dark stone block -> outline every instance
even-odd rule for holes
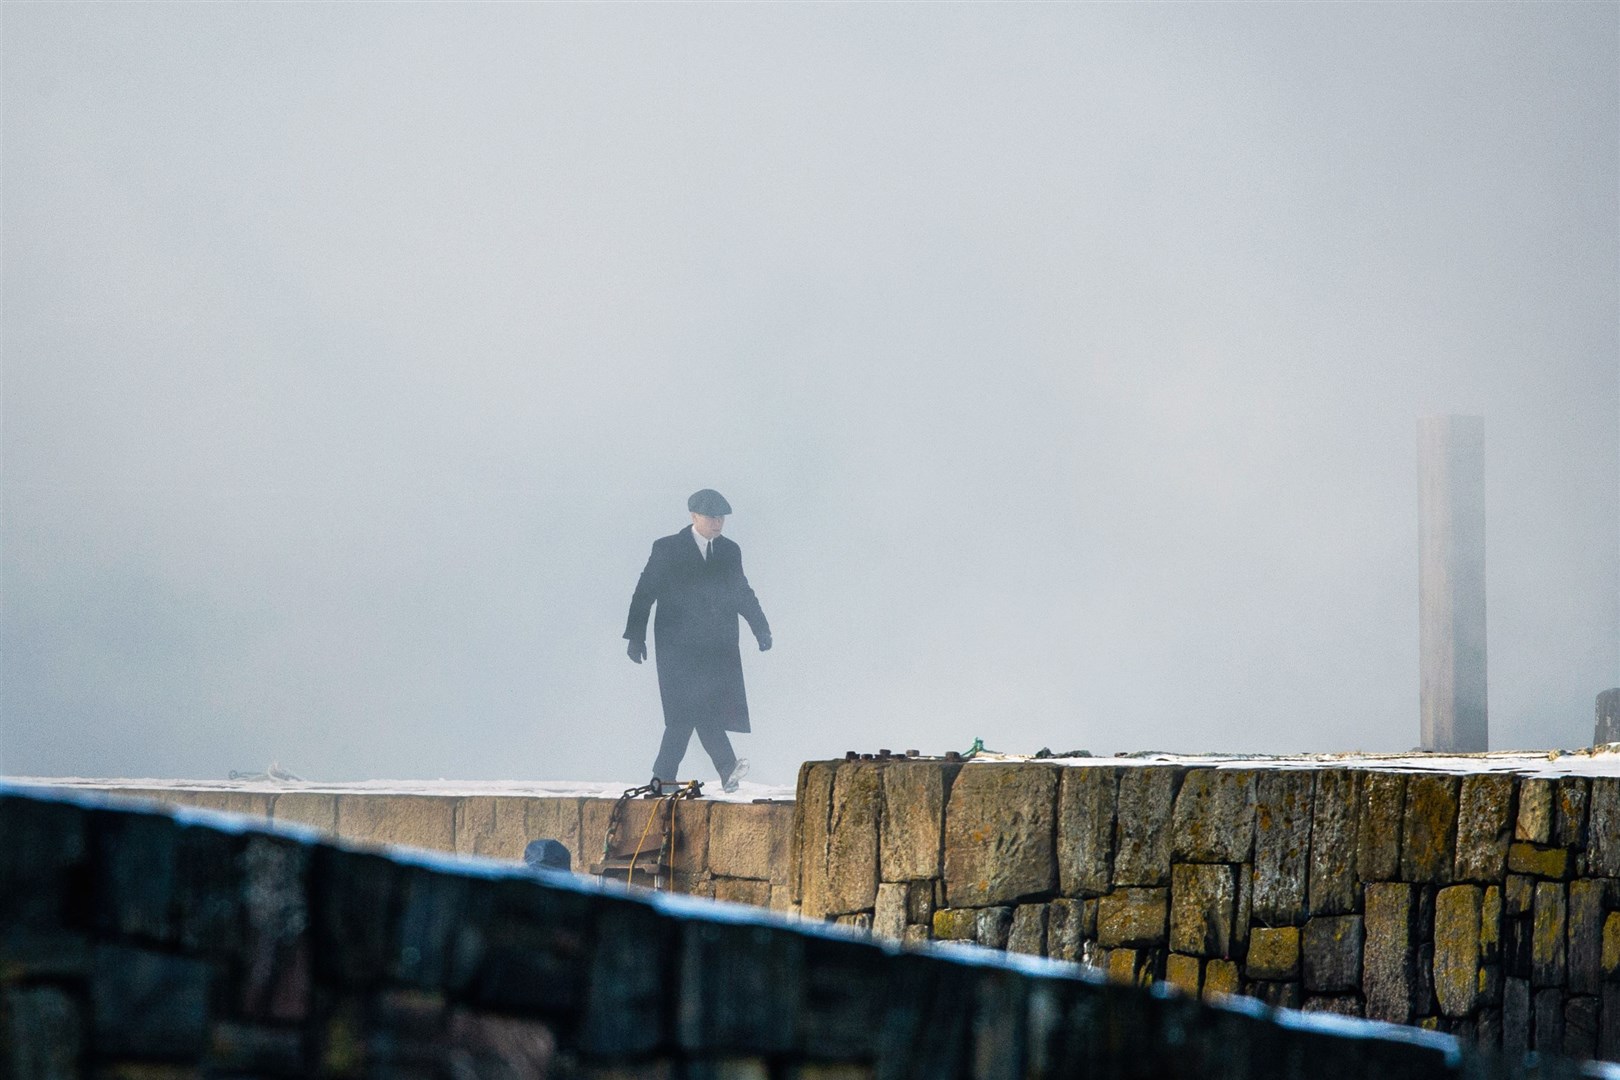
[[[455,951],[465,925],[465,917],[470,901],[469,883],[467,879],[418,868],[408,868],[403,877],[398,937],[391,947],[391,975],[405,984],[427,989],[443,989],[449,984],[455,964]]]
[[[93,1026],[92,1041],[97,1052],[105,1056],[190,1062],[200,1056],[207,1043],[212,972],[203,961],[117,945],[100,945],[96,947],[91,988]]]
[[[1589,805],[1589,838],[1588,859],[1590,874],[1620,879],[1620,777],[1593,777]]]
[[[1513,777],[1502,774],[1478,773],[1462,777],[1459,795],[1458,826],[1454,873],[1454,880],[1481,883],[1500,883],[1504,873],[1507,848],[1512,836],[1514,824],[1509,812],[1512,806]]]
[[[348,986],[366,986],[381,982],[390,971],[403,887],[404,867],[382,855],[323,847],[315,849],[310,888],[318,979]]]
[[[1569,988],[1573,993],[1594,995],[1600,992],[1602,973],[1602,952],[1607,886],[1601,880],[1585,879],[1571,882],[1568,887],[1567,963]]]
[[[84,1022],[78,1002],[60,989],[52,986],[19,986],[6,991],[0,1018],[5,1023],[4,1038],[0,1038],[0,1075],[32,1080],[78,1080],[84,1041]]]
[[[1514,1060],[1522,1059],[1523,1055],[1529,1051],[1531,1043],[1531,1002],[1530,985],[1527,979],[1509,977],[1504,982],[1502,1017],[1502,1048],[1504,1055]]]
[[[1357,910],[1359,895],[1356,876],[1356,821],[1361,792],[1361,773],[1352,770],[1330,769],[1317,772],[1311,825],[1308,900],[1311,913],[1317,915],[1350,914]]]
[[[707,1053],[734,1051],[769,1055],[791,1050],[799,1019],[804,985],[804,938],[771,926],[692,922],[681,925],[676,1027],[680,1047],[688,1052]]]
[[[507,879],[475,891],[457,944],[451,986],[462,990],[475,1004],[517,1014],[572,1015],[583,1005],[596,901],[590,896],[546,887],[535,880]]]
[[[450,1015],[447,1027],[447,1039],[451,1046],[444,1070],[454,1077],[486,1077],[492,1080],[518,1080],[568,1075],[568,1069],[554,1067],[557,1050],[557,1036],[547,1025],[529,1019],[478,1014],[457,1010]],[[663,1080],[668,1074],[667,1064],[660,1070],[659,1063],[645,1062],[634,1071],[638,1080]],[[595,1075],[581,1070],[583,1076]]]
[[[1256,787],[1252,919],[1269,926],[1293,926],[1304,919],[1309,862],[1313,778],[1308,771],[1274,769],[1261,771]]]
[[[1496,1051],[1501,1048],[1503,1035],[1502,1011],[1498,1008],[1487,1008],[1479,1011],[1476,1017],[1472,1041],[1480,1048],[1487,1051]]]
[[[1273,1007],[1295,1009],[1300,1007],[1302,996],[1300,984],[1296,982],[1262,981],[1249,981],[1244,984],[1244,995],[1261,1001]]]
[[[23,926],[0,927],[0,977],[9,982],[64,981],[80,981],[87,978],[91,970],[92,948],[91,939],[84,935],[58,930],[41,930]]]
[[[186,951],[219,957],[239,953],[243,943],[243,893],[242,854],[244,843],[242,836],[198,826],[186,826],[179,829],[176,841],[174,888],[175,910],[179,942]]]
[[[1602,991],[1599,1028],[1596,1057],[1608,1061],[1620,1061],[1620,982],[1605,983]]]
[[[1306,1012],[1315,1012],[1359,1018],[1363,1015],[1363,1006],[1360,998],[1353,994],[1313,996],[1306,997],[1301,1009]]]
[[[957,1077],[965,1074],[976,998],[975,969],[916,954],[904,954],[889,961],[889,993],[871,1019],[878,1032],[878,1050],[874,1064],[874,1080],[924,1080],[935,1077]]]
[[[1169,881],[1172,837],[1170,823],[1181,770],[1163,766],[1143,766],[1122,769],[1117,793],[1114,874],[1115,885],[1145,886],[1162,885]]]
[[[424,1080],[443,1075],[441,1069],[446,1050],[445,1037],[448,1021],[446,1002],[440,995],[420,990],[387,990],[376,993],[369,1003],[364,1034],[364,1057],[368,1073],[373,1076],[404,1077],[420,1076]]]
[[[308,847],[277,837],[249,835],[240,857],[243,885],[242,928],[245,954],[240,986],[240,1008],[245,1017],[296,1022],[308,1014],[311,979],[309,910],[307,896],[310,857]]]
[[[880,1025],[873,1020],[886,1004],[888,985],[887,956],[873,946],[856,942],[811,938],[804,942],[804,976],[796,1046],[809,1055],[834,1059],[870,1059],[877,1054]]]
[[[1057,887],[1054,841],[1059,768],[1053,766],[988,764],[968,766],[957,776],[946,803],[943,859],[946,896],[951,907],[980,907],[1010,904],[1052,895]],[[871,908],[870,893],[861,907]]]
[[[1359,915],[1341,916],[1321,916],[1310,919],[1305,926],[1302,937],[1304,987],[1312,993],[1330,993],[1360,990],[1364,941],[1363,919]]]
[[[215,1024],[211,1032],[205,1067],[211,1074],[296,1077],[308,1075],[308,1071],[303,1034],[299,1029],[226,1021]]]
[[[608,1058],[639,1057],[664,1048],[671,1034],[667,991],[674,968],[675,925],[672,920],[644,904],[614,899],[599,902],[598,934],[591,958],[590,978],[586,990],[580,1045],[585,1054]]]
[[[1564,1036],[1562,1053],[1566,1056],[1580,1061],[1596,1057],[1599,1022],[1600,1001],[1596,996],[1571,996],[1564,1004]]]
[[[174,900],[175,866],[178,826],[171,816],[144,813],[96,811],[91,820],[96,902],[96,926],[104,933],[162,943],[174,940],[171,910]]]
[[[1533,925],[1530,917],[1526,915],[1503,920],[1503,967],[1505,975],[1511,978],[1528,980],[1531,976],[1532,966]]]
[[[1452,879],[1458,811],[1458,779],[1449,775],[1417,774],[1407,779],[1401,848],[1401,877],[1409,882],[1446,883]]]
[[[1363,980],[1366,997],[1366,1013],[1369,1018],[1407,1024],[1420,1002],[1415,968],[1417,951],[1415,929],[1417,905],[1414,886],[1403,883],[1371,883],[1365,889]]]
[[[1539,987],[1562,986],[1567,982],[1567,948],[1568,904],[1565,888],[1561,883],[1541,882],[1536,885],[1532,929],[1532,982]]]
[[[49,928],[64,927],[84,928],[88,919],[82,905],[91,892],[87,885],[88,814],[80,807],[17,796],[0,796],[0,895],[0,926]]]
[[[1014,972],[987,967],[978,969],[973,1022],[973,1038],[971,1051],[972,1073],[976,1080],[1022,1080],[1024,1073],[1029,979]]]
[[[1533,1048],[1539,1052],[1557,1055],[1562,1053],[1564,1033],[1563,990],[1556,988],[1537,990],[1533,996],[1534,1020],[1533,1037]]]
[[[1358,817],[1356,866],[1357,877],[1364,882],[1388,881],[1397,877],[1401,867],[1401,851],[1402,815],[1406,786],[1406,775],[1398,773],[1368,772],[1363,779]]]

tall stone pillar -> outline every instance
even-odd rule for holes
[[[1482,416],[1445,415],[1420,418],[1418,425],[1420,512],[1420,669],[1421,745],[1424,750],[1474,752],[1488,750],[1485,560],[1484,425]]]

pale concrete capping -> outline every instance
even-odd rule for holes
[[[785,884],[788,878],[789,839],[792,827],[793,804],[714,803],[710,812],[708,869],[716,876],[751,879]]]
[[[317,829],[325,836],[335,836],[337,829],[337,795],[312,792],[290,792],[276,796],[272,808],[272,816],[275,821],[298,824]]]
[[[434,796],[367,794],[339,794],[337,802],[337,835],[346,840],[417,847],[448,852],[455,852],[455,799]]]

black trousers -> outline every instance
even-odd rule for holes
[[[678,779],[677,771],[689,745],[691,734],[696,731],[703,746],[712,760],[722,782],[729,778],[737,762],[726,730],[718,723],[686,724],[666,724],[661,744],[653,770],[654,776],[661,781],[672,782]]]

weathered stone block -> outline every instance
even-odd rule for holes
[[[1181,773],[1178,769],[1160,766],[1140,766],[1122,769],[1117,793],[1114,868],[1114,882],[1119,885],[1137,886],[1166,884],[1169,880],[1171,856],[1171,821],[1176,789]]]
[[[806,762],[801,765],[797,781],[793,832],[790,845],[791,897],[807,917],[821,918],[826,910],[826,870],[827,840],[835,765],[830,762]]]
[[[195,1059],[206,1046],[212,971],[204,962],[179,956],[107,944],[97,945],[91,987],[92,1043],[97,1053],[109,1057],[164,1058]]]
[[[1533,914],[1532,959],[1532,983],[1538,987],[1563,986],[1567,979],[1566,943],[1567,939],[1567,898],[1563,885],[1551,882],[1539,882],[1536,887]]]
[[[1081,945],[1085,936],[1084,931],[1085,907],[1083,902],[1075,899],[1060,898],[1051,902],[1048,907],[1047,926],[1047,955],[1053,959],[1076,963],[1080,958]]]
[[[1017,907],[1014,911],[1006,947],[1008,951],[1030,955],[1045,956],[1047,950],[1048,908],[1047,904],[1024,904]]]
[[[1246,975],[1252,979],[1283,980],[1295,978],[1299,973],[1300,953],[1300,937],[1298,928],[1289,926],[1273,928],[1256,926],[1251,929],[1245,968]]]
[[[871,763],[859,762],[839,765],[835,774],[827,829],[826,862],[826,914],[843,914],[871,909],[875,900],[878,866],[878,833],[881,805],[881,767]]]
[[[1508,866],[1513,873],[1560,881],[1567,880],[1572,874],[1574,862],[1568,849],[1556,847],[1541,847],[1525,842],[1515,842],[1510,845],[1508,855]]]
[[[1109,981],[1125,985],[1132,985],[1136,983],[1140,967],[1141,954],[1138,950],[1130,948],[1118,948],[1108,951],[1105,969]]]
[[[1304,987],[1307,991],[1319,993],[1335,993],[1360,989],[1364,943],[1363,919],[1359,915],[1315,916],[1306,923],[1302,937]]]
[[[880,864],[882,880],[889,881],[938,878],[942,871],[940,857],[947,794],[962,766],[954,763],[926,762],[895,762],[882,770],[883,808],[881,818]]]
[[[337,807],[337,835],[345,839],[369,843],[422,848],[450,852],[455,852],[454,816],[457,799],[441,796],[368,794],[339,795]]]
[[[1210,999],[1237,994],[1241,985],[1239,968],[1236,962],[1228,960],[1212,959],[1205,963],[1202,994],[1205,999]]]
[[[1606,916],[1603,928],[1600,965],[1603,977],[1609,981],[1620,981],[1620,912],[1611,912]]]
[[[35,1080],[75,1080],[82,1075],[79,1062],[84,1050],[85,1023],[79,1002],[56,986],[25,986],[9,988],[0,1001],[0,1064],[0,1072],[7,1076]]]
[[[1197,997],[1200,991],[1202,962],[1199,957],[1172,953],[1166,959],[1165,981],[1190,996]]]
[[[1480,773],[1462,777],[1459,793],[1457,834],[1454,880],[1487,883],[1501,881],[1504,873],[1507,849],[1513,831],[1509,813],[1512,804],[1513,782],[1511,775]]]
[[[1554,800],[1553,843],[1562,847],[1577,848],[1585,845],[1589,783],[1587,778],[1578,776],[1562,776],[1557,781]]]
[[[793,1046],[805,991],[805,939],[768,926],[691,921],[681,924],[675,1024],[677,1042],[688,1053],[745,1052],[766,1055],[786,1053]]]
[[[1261,1001],[1274,1008],[1299,1009],[1302,999],[1299,984],[1294,982],[1262,981],[1245,981],[1244,986],[1244,995]]]
[[[953,783],[946,808],[945,826],[944,877],[947,900],[953,906],[979,906],[1008,903],[1053,893],[1057,885],[1053,845],[1058,773],[1054,766],[985,764],[966,766]]]
[[[1107,893],[1111,889],[1116,797],[1118,778],[1113,767],[1067,767],[1061,770],[1057,824],[1057,850],[1061,894],[1074,897],[1094,897]]]
[[[786,807],[775,804],[717,802],[711,805],[708,816],[708,870],[717,876],[755,879],[769,881],[779,873],[773,863],[780,853],[775,850],[779,831],[773,828],[776,819]]]
[[[1098,942],[1109,949],[1121,945],[1146,946],[1163,944],[1166,940],[1167,918],[1167,890],[1163,888],[1123,888],[1099,899],[1098,922]]]
[[[933,913],[932,932],[935,939],[949,941],[975,941],[977,926],[978,914],[976,909],[964,908],[940,908]]]
[[[1620,981],[1610,981],[1605,983],[1602,992],[1597,1057],[1607,1061],[1620,1061]]]
[[[1572,993],[1596,995],[1599,991],[1602,973],[1603,924],[1607,884],[1600,880],[1584,879],[1571,882],[1568,887],[1568,928],[1567,955],[1568,985]]]
[[[455,801],[453,811],[454,844],[457,854],[473,855],[517,861],[522,859],[528,840],[526,825],[528,799],[514,796],[466,796]],[[578,866],[578,852],[570,846],[571,864]]]
[[[870,912],[859,912],[837,916],[833,921],[837,925],[865,932],[870,932],[872,924],[872,916]]]
[[[1187,954],[1228,958],[1232,955],[1233,925],[1237,888],[1235,868],[1226,864],[1197,864],[1181,863],[1172,868],[1172,880],[1169,946],[1172,950]]]
[[[1317,772],[1311,824],[1308,902],[1312,913],[1318,915],[1347,914],[1355,911],[1358,898],[1356,874],[1356,819],[1361,790],[1361,772],[1342,769],[1329,769]]]
[[[291,792],[277,795],[271,805],[271,818],[278,822],[301,825],[315,829],[326,836],[335,836],[337,827],[337,795],[308,792]]]
[[[1515,824],[1514,838],[1519,841],[1545,845],[1552,843],[1554,782],[1549,778],[1526,778],[1519,781],[1518,811]]]
[[[931,926],[914,924],[905,927],[902,937],[903,944],[910,946],[920,945],[932,940]]]
[[[769,881],[753,879],[715,877],[713,881],[714,889],[713,900],[742,904],[768,909],[772,885]]]
[[[1415,940],[1416,890],[1407,883],[1368,883],[1364,897],[1365,941],[1363,957],[1363,984],[1366,997],[1366,1016],[1403,1024],[1410,1020],[1417,991],[1415,972],[1417,945]]]
[[[1589,808],[1588,871],[1595,876],[1620,878],[1620,777],[1593,777]]]
[[[1361,1001],[1358,997],[1351,995],[1341,995],[1337,996],[1312,996],[1306,997],[1301,1007],[1304,1012],[1324,1013],[1349,1017],[1361,1017],[1363,1013]]]
[[[1504,911],[1507,916],[1512,917],[1527,914],[1531,911],[1533,904],[1535,880],[1527,875],[1510,874],[1506,879],[1504,887]]]
[[[1256,787],[1252,919],[1272,925],[1294,924],[1304,919],[1311,838],[1313,778],[1308,771],[1273,769],[1260,772]]]
[[[1359,811],[1356,865],[1358,878],[1365,882],[1391,880],[1399,874],[1401,863],[1400,850],[1402,815],[1406,785],[1406,775],[1397,773],[1369,772],[1364,777]]]
[[[1256,775],[1253,771],[1210,768],[1199,768],[1188,771],[1175,798],[1172,831],[1174,857],[1179,860],[1212,863],[1225,862],[1238,863],[1250,860],[1254,834],[1256,787]]]
[[[985,947],[1003,950],[1007,948],[1013,921],[1013,908],[1003,906],[976,909],[974,940]]]
[[[1458,780],[1448,775],[1419,774],[1408,777],[1402,831],[1402,878],[1407,881],[1442,883],[1450,881],[1454,862],[1458,807]]]
[[[1535,990],[1532,999],[1534,1013],[1533,1048],[1539,1052],[1549,1054],[1561,1054],[1563,1050],[1564,1024],[1563,990],[1555,988]]]
[[[873,918],[873,931],[876,936],[897,940],[902,937],[908,920],[906,906],[908,887],[902,883],[880,883],[877,888]]]
[[[1480,976],[1480,935],[1481,889],[1474,885],[1459,885],[1440,889],[1436,897],[1435,914],[1433,974],[1435,992],[1442,1012],[1447,1016],[1461,1018],[1472,1013],[1477,1004]]]

